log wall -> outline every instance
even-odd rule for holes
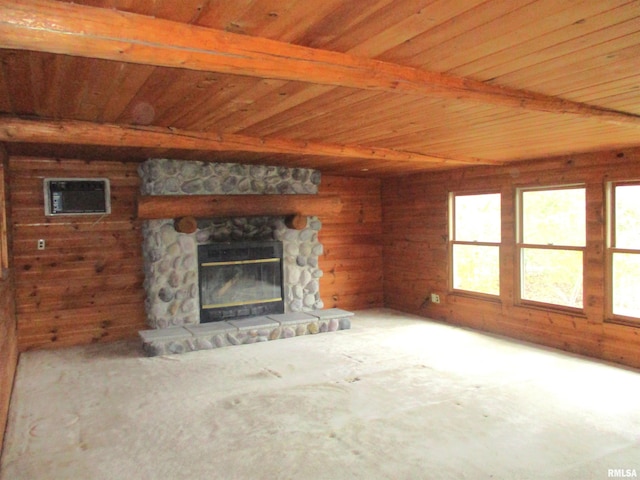
[[[319,193],[339,195],[343,204],[342,211],[335,215],[320,215],[322,226],[319,237],[325,251],[320,260],[320,267],[324,273],[320,285],[320,292],[326,308],[336,307],[348,310],[356,310],[383,306],[382,239],[382,216],[380,191],[381,185],[379,180],[370,178],[340,177],[323,175]]]
[[[586,154],[518,164],[502,167],[482,167],[384,180],[382,188],[384,239],[384,280],[385,306],[455,324],[479,329],[640,368],[640,328],[605,322],[605,267],[604,183],[609,180],[640,179],[640,149],[606,153]],[[587,191],[587,239],[584,288],[584,315],[573,315],[549,309],[523,307],[514,304],[515,221],[514,197],[517,187],[570,184],[585,183]],[[501,191],[502,195],[501,293],[499,301],[483,300],[449,292],[447,195],[450,191],[463,192]],[[430,292],[440,294],[441,304],[429,303]]]
[[[135,209],[139,188],[139,178],[136,170],[137,164],[131,163],[14,157],[10,161],[13,226],[17,324],[20,349],[77,345],[132,337],[145,327],[142,257],[141,222],[135,219]],[[103,216],[89,215],[50,217],[44,215],[43,180],[47,177],[105,177],[110,180],[112,214]],[[38,239],[45,239],[46,250],[37,250]]]
[[[14,261],[16,273],[16,300],[19,346],[21,350],[83,344],[135,337],[138,331],[146,328],[144,304],[141,222],[136,217],[136,200],[139,188],[137,164],[130,163],[14,157],[10,160],[11,182],[11,199],[13,207]],[[344,204],[341,213],[319,216],[323,224],[320,239],[324,244],[324,253],[319,260],[325,276],[321,279],[321,292],[326,308],[337,307],[349,310],[383,306],[380,183],[376,180],[323,176],[320,193],[340,195]],[[111,180],[112,214],[102,217],[93,215],[85,216],[49,217],[44,216],[42,180],[47,177],[105,177]],[[37,250],[38,239],[45,239],[46,250]]]
[[[3,259],[0,266],[4,269],[0,277],[0,452],[1,452],[11,395],[18,357],[14,307],[14,290],[11,263],[6,264],[6,259]],[[10,221],[7,192],[8,163],[4,151],[0,150],[0,202],[0,249],[8,249],[10,242],[8,225]]]

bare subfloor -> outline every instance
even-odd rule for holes
[[[35,479],[322,479],[606,479],[613,471],[640,475],[640,373],[383,310],[357,312],[351,330],[173,356],[144,358],[136,341],[52,351],[37,351],[21,354],[0,472],[2,480]]]

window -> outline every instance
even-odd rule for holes
[[[609,309],[609,314],[618,317],[632,318],[636,321],[640,316],[640,295],[638,295],[638,285],[640,278],[640,182],[633,183],[612,183],[608,185],[609,208],[608,223],[608,249]]]
[[[518,217],[517,246],[519,262],[520,300],[580,309],[583,307],[583,263],[586,240],[586,219],[585,188],[576,186],[567,187],[551,187],[543,189],[518,189]]]
[[[497,296],[500,292],[499,258],[500,254],[501,230],[501,195],[497,193],[472,195],[451,193],[450,198],[450,245],[452,272],[452,286],[454,290],[459,290]]]

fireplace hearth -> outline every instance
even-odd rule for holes
[[[270,242],[240,242],[198,245],[199,284],[200,290],[200,323],[206,323],[262,315],[284,313],[284,295],[282,281],[282,243],[277,241]]]

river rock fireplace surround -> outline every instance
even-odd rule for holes
[[[323,310],[324,305],[320,296],[320,278],[323,273],[318,264],[318,258],[324,251],[318,239],[321,223],[317,216],[306,217],[306,226],[299,230],[287,228],[284,216],[248,216],[198,218],[195,233],[181,233],[175,230],[173,218],[145,220],[143,224],[143,252],[144,260],[147,322],[152,329],[140,332],[145,350],[149,355],[156,355],[205,349],[349,328],[351,313],[336,309]],[[242,311],[230,319],[220,318],[201,320],[202,295],[200,291],[198,249],[202,250],[207,245],[236,245],[245,242],[255,245],[277,243],[282,245],[282,313]],[[159,159],[149,159],[139,167],[142,195],[260,195],[317,194],[320,177],[319,171],[307,169]],[[232,275],[220,288],[233,288],[235,283]]]

